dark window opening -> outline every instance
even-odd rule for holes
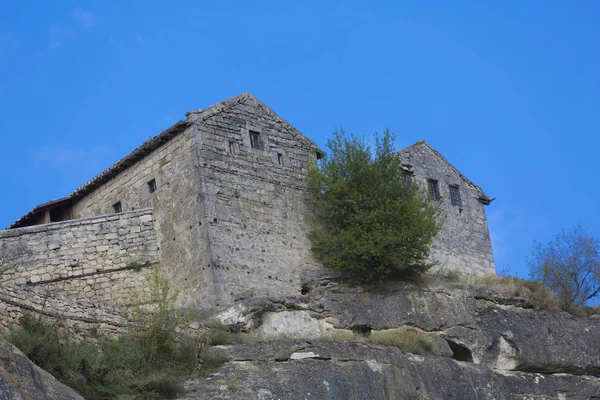
[[[405,171],[403,171],[402,174],[402,178],[404,183],[410,188],[412,188],[413,178],[413,177],[412,173]]]
[[[119,200],[117,203],[113,204],[113,208],[115,213],[121,213],[122,211],[122,204]]]
[[[460,193],[459,186],[455,185],[453,186],[449,186],[450,197],[452,206],[455,206],[462,207],[462,203]]]
[[[151,180],[147,182],[150,193],[153,193],[157,191],[157,184],[155,179],[151,179]]]
[[[277,160],[279,165],[283,166],[283,154],[281,153],[277,153]]]
[[[255,131],[249,131],[250,136],[250,140],[251,148],[258,149],[260,149],[261,148],[260,143],[260,139],[259,137],[260,133]]]
[[[55,222],[66,221],[72,219],[71,212],[71,208],[68,206],[61,206],[53,208],[49,211],[49,222]]]
[[[235,155],[235,145],[233,141],[229,141],[229,153],[233,155],[234,153]]]
[[[440,201],[441,197],[439,190],[439,185],[437,180],[432,179],[428,179],[428,186],[430,198],[435,201]]]

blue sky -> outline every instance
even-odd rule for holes
[[[497,268],[527,276],[525,260],[534,239],[547,240],[562,229],[578,224],[600,237],[600,217],[596,205],[600,192],[597,155],[600,147],[600,3],[555,1],[451,2],[256,1],[200,2],[199,1],[45,1],[0,2],[0,147],[2,195],[0,199],[0,226],[7,226],[36,205],[63,196],[183,117],[186,111],[204,107],[245,91],[252,93],[323,148],[335,127],[343,126],[347,131],[364,136],[388,127],[396,134],[398,149],[424,138],[495,200],[487,209]]]

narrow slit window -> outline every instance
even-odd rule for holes
[[[122,203],[119,201],[113,204],[113,208],[115,213],[121,213],[122,211]]]
[[[229,141],[229,153],[233,155],[234,153],[235,155],[235,143],[233,141]]]
[[[277,159],[278,165],[283,166],[284,162],[283,155],[282,153],[277,153]]]
[[[435,201],[440,201],[441,197],[439,190],[439,185],[437,180],[433,179],[428,179],[428,186],[430,198]]]
[[[253,131],[249,131],[251,148],[257,149],[261,149],[260,142],[259,132]]]
[[[410,188],[412,188],[413,179],[413,175],[410,172],[404,171],[402,173],[402,178],[404,183]]]
[[[157,191],[157,184],[155,179],[151,179],[151,180],[147,182],[148,188],[151,194]]]
[[[460,193],[459,186],[457,185],[453,185],[449,186],[450,197],[452,206],[455,206],[462,207],[462,203]]]

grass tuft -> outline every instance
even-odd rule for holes
[[[525,280],[520,278],[509,276],[498,276],[488,275],[486,276],[476,277],[472,278],[472,282],[475,286],[484,287],[496,293],[504,293],[513,296],[528,298],[531,302],[536,310],[550,311],[555,312],[560,311],[561,309],[559,300],[551,290],[539,282]]]
[[[428,334],[416,328],[410,327],[401,327],[401,328],[376,331],[372,331],[369,336],[347,330],[332,330],[323,335],[318,339],[321,341],[331,341],[335,342],[352,341],[357,341],[377,345],[398,347],[403,353],[410,353],[418,355],[431,355],[435,354],[433,342]]]

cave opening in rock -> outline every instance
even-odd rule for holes
[[[372,329],[372,327],[367,325],[357,325],[350,327],[350,331],[351,330],[356,333],[365,336],[370,336]]]
[[[470,349],[463,345],[446,339],[447,342],[453,353],[452,358],[458,361],[469,362],[473,363],[472,353]]]
[[[311,288],[307,283],[303,283],[301,287],[301,293],[302,295],[306,295],[310,293],[311,292]]]

